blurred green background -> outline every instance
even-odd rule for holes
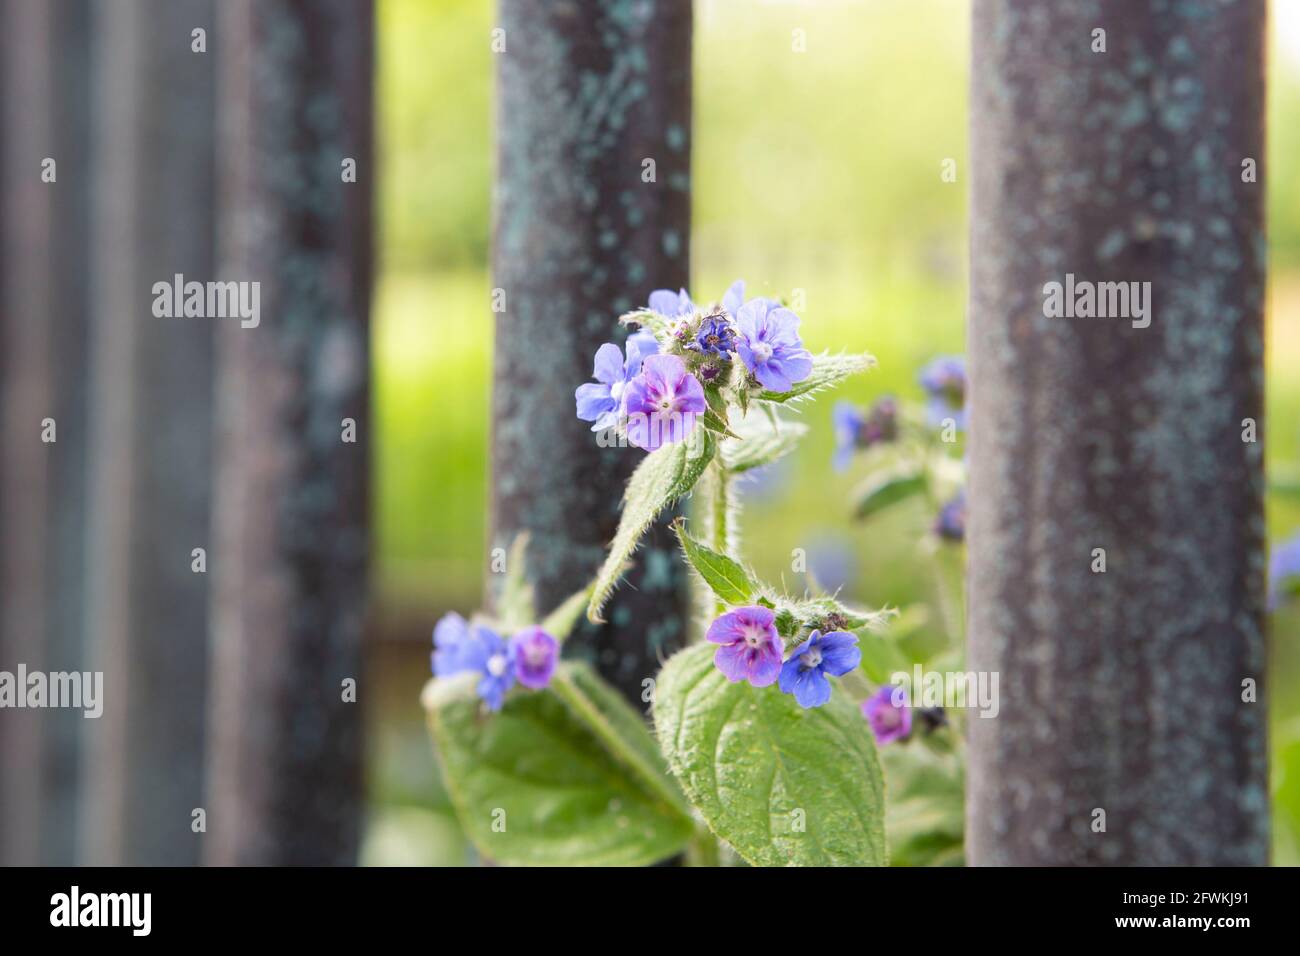
[[[964,350],[969,3],[965,0],[885,0],[776,3],[759,0],[700,0],[696,3],[693,282],[696,299],[715,299],[735,277],[746,277],[751,293],[806,297],[802,330],[808,347],[872,351],[880,366],[834,395],[864,402],[886,392],[920,399],[916,372],[931,356]],[[492,0],[380,0],[378,37],[379,255],[373,358],[377,386],[375,667],[382,689],[370,712],[372,813],[364,855],[367,864],[472,862],[436,774],[416,697],[427,677],[431,625],[443,612],[479,607],[484,566],[491,323],[488,271],[492,145]],[[795,546],[807,549],[811,566],[825,577],[844,576],[846,595],[863,603],[901,605],[928,600],[932,581],[917,544],[932,516],[907,506],[865,527],[849,523],[847,499],[856,475],[831,472],[830,399],[807,407],[812,433],[797,454],[747,488],[750,520],[760,511],[764,534],[746,536],[747,555],[764,577],[780,580]],[[1270,66],[1268,181],[1272,254],[1269,326],[1268,463],[1271,472],[1300,462],[1300,43],[1300,3],[1274,3]],[[1276,863],[1300,864],[1300,613],[1293,610],[1274,620],[1270,688]],[[1273,542],[1300,531],[1300,502],[1270,499],[1269,528]],[[958,182],[941,182],[940,163],[956,159]],[[806,30],[807,53],[791,53],[792,30]]]

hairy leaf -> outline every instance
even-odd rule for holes
[[[793,624],[791,632],[780,631],[786,638],[800,629],[818,629],[824,632],[833,630],[850,631],[883,629],[897,613],[894,609],[869,610],[857,608],[847,605],[830,596],[821,596],[799,601],[780,601],[779,606],[790,613]]]
[[[585,665],[565,662],[555,676],[555,690],[511,692],[501,712],[489,714],[480,709],[471,675],[429,682],[422,697],[453,806],[468,836],[486,857],[504,865],[645,865],[677,854],[690,838],[694,826],[642,719]]]
[[[679,518],[673,522],[672,527],[682,545],[683,552],[688,562],[721,601],[730,605],[747,605],[760,588],[743,566],[737,561],[702,544],[685,530],[683,519]]]
[[[602,623],[600,612],[624,572],[626,564],[646,530],[660,512],[693,488],[716,452],[716,440],[707,429],[699,429],[686,441],[665,445],[646,455],[629,480],[623,501],[623,510],[613,542],[593,585],[587,611],[588,618],[595,623]]]
[[[864,353],[834,355],[824,354],[813,357],[813,369],[809,377],[796,384],[787,392],[762,391],[756,396],[758,400],[786,404],[806,399],[818,392],[836,385],[852,375],[867,371],[876,364],[873,356]]]
[[[802,423],[778,421],[774,423],[753,416],[745,418],[745,424],[736,429],[742,440],[721,443],[719,453],[724,465],[730,473],[740,473],[774,462],[792,451],[807,433],[808,427]]]
[[[805,710],[775,687],[755,688],[746,683],[731,683],[713,665],[714,646],[697,644],[675,655],[665,666],[658,681],[655,706],[656,729],[669,766],[711,829],[753,865],[882,865],[886,862],[883,780],[869,730],[847,695],[838,687],[827,706]]]

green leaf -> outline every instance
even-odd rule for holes
[[[751,865],[883,865],[886,861],[882,775],[867,725],[840,687],[824,707],[805,710],[775,687],[755,688],[744,682],[732,683],[713,665],[714,646],[694,645],[671,658],[659,674],[654,712],[656,729],[670,768],[711,829]]]
[[[646,455],[629,480],[623,501],[622,515],[611,547],[593,585],[587,611],[588,619],[595,623],[602,623],[600,612],[624,572],[625,566],[646,530],[660,512],[692,489],[716,453],[717,443],[710,431],[698,430],[686,441],[665,445]]]
[[[641,717],[585,665],[565,662],[553,679],[553,688],[541,692],[513,691],[498,714],[484,712],[475,694],[473,674],[430,681],[422,697],[452,802],[467,835],[486,857],[504,865],[646,865],[681,852],[694,830],[688,810],[663,768],[662,759]]]
[[[886,826],[892,865],[903,866],[962,865],[964,832],[963,772],[960,760],[955,753],[937,754],[919,740],[905,744],[892,744],[880,749],[880,757],[888,784],[886,811]]]
[[[544,619],[539,626],[562,643],[570,634],[581,618],[589,600],[591,589],[591,584],[569,596]]]
[[[923,493],[926,487],[926,478],[922,472],[916,473],[872,475],[852,493],[855,515],[860,519],[866,518],[918,494]]]
[[[496,618],[505,630],[512,631],[534,624],[536,614],[534,590],[527,577],[526,553],[529,537],[528,532],[521,532],[513,539],[507,556],[505,570],[496,606]]]
[[[834,355],[824,354],[813,357],[813,369],[809,377],[796,384],[787,392],[762,391],[755,397],[759,400],[784,404],[807,399],[816,393],[836,385],[852,375],[864,372],[872,368],[876,363],[873,356],[864,353]]]
[[[792,451],[808,431],[808,427],[800,423],[779,421],[775,423],[761,420],[756,417],[747,417],[742,425],[737,428],[741,441],[730,441],[721,443],[719,452],[724,465],[730,473],[741,473],[775,461]]]
[[[760,588],[743,566],[733,559],[704,545],[686,531],[684,519],[678,518],[673,522],[672,527],[680,542],[687,561],[720,600],[729,605],[747,605]]]

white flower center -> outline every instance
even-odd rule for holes
[[[755,649],[762,647],[766,641],[766,633],[763,629],[754,627],[746,627],[744,631],[744,638],[748,646]]]
[[[547,649],[543,646],[533,642],[525,647],[525,660],[530,667],[539,667],[545,663],[547,658]]]
[[[810,647],[804,654],[802,658],[802,663],[805,668],[810,669],[814,668],[820,665],[822,661],[822,653],[820,649],[816,647]]]
[[[760,341],[755,343],[751,347],[751,351],[754,359],[757,364],[762,364],[766,363],[771,359],[773,352],[772,346],[766,342]]]
[[[626,386],[626,382],[622,381],[617,381],[610,386],[611,398],[616,402],[620,401]]]
[[[507,657],[503,654],[494,654],[487,660],[487,670],[490,675],[494,677],[501,677],[506,671],[508,664]]]

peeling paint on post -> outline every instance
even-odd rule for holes
[[[969,860],[975,864],[1264,864],[1269,856],[1264,702],[1243,703],[1242,681],[1264,682],[1264,530],[1261,444],[1243,441],[1243,419],[1261,420],[1263,379],[1264,219],[1264,1],[1193,0],[1044,4],[1031,0],[975,0],[972,69],[970,614],[968,667],[1000,673],[1001,709],[996,719],[970,718]],[[1045,318],[1044,285],[1069,274],[1086,281],[1151,282],[1150,327],[1115,318]],[[1242,160],[1261,166],[1260,182],[1242,182]],[[1105,548],[1106,572],[1093,572],[1094,548]],[[1092,51],[1096,28],[1106,30],[1106,53]]]
[[[362,649],[368,557],[368,306],[370,289],[373,9],[357,0],[314,0],[310,3],[228,0],[217,9],[221,100],[227,113],[219,138],[222,278],[260,281],[261,321],[255,328],[226,323],[218,334],[219,443],[217,461],[213,683],[205,861],[221,865],[352,864],[357,860],[362,808]],[[356,182],[343,180],[343,162],[356,159]],[[344,418],[355,420],[355,441],[345,440]],[[351,700],[344,698],[345,680],[361,688]]]
[[[574,389],[591,378],[593,355],[602,342],[623,339],[615,324],[619,314],[645,302],[652,288],[687,286],[689,277],[692,17],[689,0],[602,0],[583,3],[500,0],[498,30],[498,171],[495,204],[494,285],[505,293],[505,309],[496,315],[492,458],[492,544],[504,548],[518,531],[532,531],[528,565],[544,612],[591,579],[616,528],[622,487],[644,453],[632,448],[599,448],[594,433],[575,416]],[[598,629],[586,624],[572,642],[593,658],[600,672],[640,706],[644,682],[683,640],[688,603],[687,582],[670,532],[659,522]]]

